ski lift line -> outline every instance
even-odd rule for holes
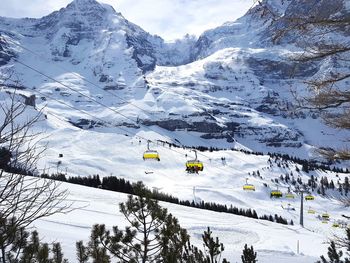
[[[146,141],[150,141],[154,143],[156,143],[155,142],[139,135],[138,135],[120,127],[100,118],[93,115],[82,110],[76,108],[64,102],[51,97],[36,90],[32,92],[37,93],[41,95],[49,98],[74,110],[76,110],[87,115],[104,123],[111,125],[111,127],[114,127],[119,129],[128,134],[130,134]],[[16,59],[13,60],[15,60],[19,63],[40,74],[52,80],[53,81],[58,83],[69,89],[74,91],[89,99],[91,99],[95,102],[99,104],[103,107],[107,108],[114,112],[114,113],[119,114],[136,123],[136,121],[132,120],[132,119],[109,107],[97,101],[89,96],[82,93],[71,88],[63,83],[48,76],[46,74],[39,71],[26,64],[21,62]],[[184,155],[182,153],[178,152],[178,153],[182,155]],[[177,152],[172,149],[169,149],[175,152]],[[163,147],[167,149],[168,149],[164,145]],[[148,128],[147,126],[144,127]],[[153,131],[152,129],[149,130]]]
[[[44,96],[50,99],[68,107],[69,108],[82,113],[91,117],[104,123],[109,125],[109,127],[111,127],[119,129],[124,132],[130,134],[134,136],[137,136],[142,139],[146,140],[146,138],[143,138],[143,137],[129,131],[117,125],[105,120],[95,116],[87,112],[76,108],[67,103],[64,102],[47,95],[47,94],[42,93],[37,90],[36,90],[32,92],[35,93],[36,93],[42,96]],[[62,117],[59,117],[55,114],[51,112],[46,111],[42,111],[46,114],[48,114],[55,117],[58,120],[66,122],[67,120],[62,119]],[[41,110],[42,110],[46,107],[45,106],[40,109]],[[9,79],[13,81],[15,80]]]
[[[140,110],[145,113],[149,116],[153,114],[153,112],[149,111],[146,110],[124,99],[124,98],[113,93],[108,90],[106,90],[101,87],[93,82],[89,80],[83,76],[74,72],[72,72],[70,73],[85,81],[97,88],[119,99]],[[41,55],[26,47],[13,41],[14,40],[9,39],[10,42],[17,46],[22,48],[22,49],[26,50],[31,53],[40,58],[43,60],[45,60],[45,58]],[[199,137],[197,137],[189,133],[188,135],[197,139],[198,139],[206,144],[207,142],[203,139]],[[59,65],[54,64],[52,64],[58,68],[68,71],[70,71],[64,67]],[[193,106],[196,107],[197,109],[201,109],[199,107]],[[183,146],[182,143],[181,146]]]
[[[91,97],[76,90],[63,83],[28,65],[14,58],[14,60],[26,67],[56,82],[69,89],[74,91],[83,96],[106,108],[107,108],[116,113],[133,122],[137,123],[138,122],[134,120],[124,114],[117,111]],[[130,105],[135,107],[139,109],[145,113],[149,115],[152,114],[152,113],[143,109],[138,106],[111,92],[102,88],[96,84],[86,78],[85,77],[74,72],[71,72],[72,74],[89,83],[95,87],[113,96],[122,100]],[[44,60],[43,56],[22,45],[17,43],[10,39],[9,39],[11,43],[26,50]],[[198,139],[206,144],[208,143],[205,140],[200,137],[195,136],[189,133],[186,135],[188,135],[197,139]],[[68,71],[67,69],[61,66],[54,64],[57,67],[65,70]],[[207,159],[211,158],[201,153],[199,154]],[[143,127],[147,128],[147,129],[155,132],[154,130],[149,127],[145,126]],[[243,161],[243,159],[239,157],[236,157],[239,159]],[[194,107],[201,110],[199,107],[195,106]],[[234,169],[236,168],[232,167],[230,167]],[[181,146],[184,146],[181,144],[180,142]]]
[[[131,121],[135,123],[137,123],[136,121],[121,113],[115,110],[104,104],[89,96],[76,90],[61,82],[34,68],[14,58],[13,58],[15,61],[24,66],[45,77],[77,93],[89,99],[103,107],[108,109],[117,114],[122,116]],[[81,110],[77,109],[74,107],[66,103],[60,101],[44,94],[43,95],[49,98],[67,106],[72,109],[75,109],[88,115],[100,120],[105,123],[109,123],[108,122],[104,120],[94,116],[93,115]],[[142,139],[149,141],[149,139],[145,138],[134,133],[133,135],[137,136]],[[156,132],[153,130],[146,126],[143,126],[147,129]],[[40,94],[42,94],[36,90],[34,91]],[[122,128],[118,127],[122,130],[124,130]],[[154,141],[150,140],[151,141],[154,143]],[[127,132],[130,133],[132,132]]]
[[[95,116],[85,111],[78,109],[71,105],[65,102],[52,97],[37,90],[33,90],[32,92],[48,98],[59,103],[68,107],[69,108],[82,113],[93,118],[94,119],[98,120],[103,123],[107,124],[111,127],[116,128],[122,131],[127,134],[134,136],[135,136],[148,142],[152,142],[155,143],[153,141],[141,136],[137,135],[137,134],[125,129],[105,120]],[[45,111],[45,113],[50,115],[61,121],[62,121],[66,122],[67,121],[61,118],[63,117],[58,117],[58,116],[51,112]],[[183,156],[183,153],[180,152],[171,148],[166,147],[161,144],[162,147],[166,149],[179,154]],[[8,79],[16,83],[17,81],[10,78]],[[44,110],[45,106],[40,109],[40,110]]]
[[[13,60],[39,74],[73,91],[83,96],[84,97],[89,99],[105,108],[106,108],[117,114],[122,116],[131,121],[137,124],[137,122],[136,121],[121,113],[117,111],[89,96],[81,92],[74,89],[63,83],[32,67],[20,61],[15,58],[13,58]],[[144,140],[148,141],[150,139],[147,139],[134,133],[133,135],[138,137]],[[241,170],[231,166],[226,167],[239,171]],[[151,131],[156,132],[156,131],[146,126],[143,126],[147,129]],[[202,153],[199,154],[201,155],[209,159],[210,159],[210,157]],[[184,154],[173,149],[169,149],[182,155]],[[75,109],[79,111],[82,111],[71,106],[69,105],[70,108]],[[221,166],[216,167],[223,171],[227,171],[223,169],[222,170]],[[54,99],[56,101],[63,104],[65,104],[56,99]],[[85,112],[84,113],[90,116],[94,116]],[[107,121],[101,119],[105,124],[106,122]],[[46,95],[43,95],[52,99],[54,98],[52,98]],[[167,147],[162,145],[162,147],[166,148]],[[218,159],[217,162],[221,163]],[[94,117],[94,118],[98,119],[98,117]],[[118,128],[122,130],[122,128],[118,127]],[[127,133],[132,133],[128,131]],[[40,92],[36,91],[34,92],[36,92]]]
[[[64,102],[51,97],[36,90],[35,89],[34,93],[37,93],[43,96],[45,96],[53,100],[70,108],[74,110],[78,111],[96,119],[100,120],[100,121],[105,123],[111,125],[111,127],[117,128],[128,134],[130,134],[136,136],[137,136],[142,139],[147,140],[148,143],[152,141],[137,135],[136,133],[133,133],[116,125],[114,125],[111,123],[103,119],[101,119],[91,114],[79,109],[77,109],[74,107]],[[46,111],[45,113],[50,115],[61,121],[67,121],[59,117],[55,114],[51,112]],[[164,146],[167,150],[172,150],[172,151],[180,154],[183,155],[183,154],[179,152],[172,149],[170,149]],[[213,188],[207,187],[199,187],[199,189],[211,189]],[[233,189],[230,187],[220,187],[220,189]],[[45,106],[40,109],[43,113]],[[156,172],[164,175],[166,174],[158,171]],[[17,82],[10,78],[9,79],[11,80],[15,82]]]
[[[120,96],[117,95],[109,91],[104,89],[98,85],[88,79],[82,75],[78,74],[74,72],[70,72],[74,75],[87,82],[97,88],[123,101],[147,114],[149,116],[153,113],[151,112],[146,110],[126,100]],[[43,60],[45,60],[43,56],[28,48],[18,43],[17,43],[11,39],[8,40],[15,45],[24,49],[38,57],[42,59]],[[190,133],[186,134],[194,138],[198,139],[206,144],[207,144],[207,141],[206,141],[200,137],[195,136]],[[55,67],[68,71],[70,71],[64,67],[59,65],[53,64]],[[120,115],[136,123],[138,123],[136,121],[125,115],[121,113],[120,114]],[[210,159],[210,157],[200,153],[203,157]],[[201,111],[202,109],[194,105],[193,106]],[[154,130],[146,126],[145,127],[153,132]],[[54,81],[57,81],[52,78],[48,76],[44,76],[49,78]],[[21,64],[23,65],[25,64],[18,61],[19,60],[13,59],[15,60]],[[241,157],[236,157],[239,159],[243,161],[244,161]],[[92,98],[95,102],[99,103],[99,102]],[[110,106],[105,106],[108,107],[110,110]],[[80,94],[77,90],[76,92]],[[179,145],[183,146],[181,143]],[[62,83],[59,84],[63,85]]]
[[[117,95],[110,91],[104,89],[97,84],[96,84],[88,79],[82,75],[75,73],[77,72],[72,72],[66,68],[60,65],[54,64],[53,64],[55,67],[68,71],[73,75],[83,80],[97,88],[119,99],[139,109],[145,113],[150,114],[151,112],[144,109],[128,101],[122,97]],[[10,39],[10,42],[17,46],[22,48],[22,49],[26,50],[36,56],[42,59],[43,60],[45,60],[45,58],[41,55],[30,49],[22,45],[15,42]]]
[[[133,120],[129,117],[124,114],[119,112],[112,108],[100,102],[92,97],[85,94],[80,91],[73,88],[65,84],[61,81],[57,80],[38,70],[20,61],[15,58],[13,58],[13,60],[39,74],[67,88],[72,91],[77,93],[82,96],[89,99],[90,100],[101,106],[114,112],[122,116],[127,119],[132,121],[136,123],[137,122]]]

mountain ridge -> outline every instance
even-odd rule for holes
[[[189,36],[182,42],[168,44],[160,37],[151,35],[138,26],[130,22],[112,8],[93,0],[78,0],[61,9],[39,19],[0,19],[0,35],[1,62],[3,69],[11,68],[26,85],[29,92],[32,87],[57,99],[68,101],[76,108],[93,112],[98,116],[112,120],[122,125],[138,128],[145,127],[159,127],[169,131],[196,133],[209,144],[219,144],[224,148],[238,141],[257,151],[287,152],[307,158],[311,153],[309,149],[332,146],[337,139],[346,137],[346,133],[340,133],[323,125],[318,112],[296,111],[290,89],[307,89],[303,81],[317,74],[322,74],[319,62],[298,64],[288,59],[301,49],[290,43],[291,39],[285,36],[286,42],[281,45],[273,44],[271,31],[294,5],[305,3],[300,0],[266,0],[268,10],[260,3],[248,11],[246,15],[234,22],[229,22],[220,27],[204,32],[198,40]],[[98,105],[91,106],[89,101],[81,99],[75,92],[41,76],[34,76],[32,72],[15,63],[11,63],[11,57],[15,57],[29,64],[36,62],[36,69],[58,76],[58,80],[63,81],[128,117],[124,119]],[[74,112],[66,111],[66,117],[78,125],[88,120]],[[37,55],[10,44],[6,39],[14,41],[45,58],[37,61]],[[316,136],[312,136],[306,122],[320,128]],[[331,134],[338,134],[339,138],[331,139]],[[191,146],[190,140],[186,139],[184,143]],[[54,112],[60,110],[53,105]],[[86,80],[77,77],[82,75]],[[93,86],[90,81],[98,84]],[[46,103],[43,99],[39,104]]]

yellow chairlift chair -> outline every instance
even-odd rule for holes
[[[252,184],[248,184],[248,178],[246,178],[246,182],[243,186],[243,190],[246,191],[255,191],[255,186]]]
[[[310,214],[314,214],[317,212],[315,210],[310,207],[309,208],[307,212]]]
[[[149,139],[147,142],[147,149],[144,153],[143,156],[143,160],[155,160],[160,161],[160,157],[158,152],[155,150],[151,150],[149,146],[149,145],[151,141]]]
[[[308,201],[313,201],[315,198],[313,195],[309,194],[305,196],[305,200]]]
[[[286,199],[287,198],[290,199],[294,199],[295,197],[295,195],[289,191],[285,194]]]
[[[284,195],[282,193],[278,188],[278,187],[277,185],[277,189],[273,190],[271,190],[270,195],[271,198],[280,198]]]
[[[327,213],[323,213],[321,216],[323,221],[329,221],[330,217],[330,215],[326,212]]]
[[[190,173],[198,173],[199,171],[203,171],[204,167],[203,162],[199,161],[197,158],[197,151],[195,150],[191,150],[195,152],[195,158],[194,160],[190,160],[186,162],[186,171]]]

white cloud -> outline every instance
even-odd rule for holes
[[[28,17],[32,17],[36,18],[44,16],[65,6],[72,1],[68,0],[1,0],[0,16],[13,17],[17,18]]]
[[[101,2],[107,3],[113,6],[117,11],[122,13],[127,19],[143,28],[150,33],[159,35],[168,40],[182,37],[186,33],[198,35],[206,30],[220,25],[227,21],[232,21],[243,15],[249,8],[252,4],[254,0],[157,0],[98,0]],[[72,0],[1,0],[0,16],[15,17],[40,17],[46,15],[67,5]]]

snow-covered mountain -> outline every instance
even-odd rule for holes
[[[138,26],[128,21],[111,7],[93,0],[75,0],[65,8],[39,19],[20,19],[0,18],[0,63],[3,74],[17,77],[28,94],[36,94],[38,106],[46,105],[46,111],[62,116],[79,127],[89,128],[104,125],[101,119],[109,121],[116,125],[138,129],[152,129],[157,126],[169,131],[175,131],[172,139],[185,145],[199,144],[208,146],[235,147],[234,141],[256,151],[284,152],[307,159],[312,153],[312,148],[336,146],[350,134],[331,129],[322,124],[318,113],[304,110],[295,111],[295,102],[290,90],[302,91],[305,87],[304,81],[312,76],[322,75],[324,60],[317,63],[292,63],[288,57],[300,50],[296,33],[287,32],[277,41],[275,35],[279,28],[287,27],[286,17],[315,6],[306,1],[298,0],[265,0],[263,4],[257,4],[239,19],[203,33],[197,40],[190,36],[173,43],[167,43],[159,37],[148,33]],[[346,2],[339,0],[330,9],[325,1],[319,1],[317,10],[327,17],[334,15],[348,15],[346,10],[338,11]],[[199,142],[193,142],[193,135],[202,137]],[[71,107],[59,104],[56,100],[67,102]],[[87,111],[85,115],[73,109]],[[100,120],[93,119],[91,114]]]
[[[65,8],[39,19],[22,19],[0,18],[0,71],[2,76],[0,103],[6,103],[6,92],[18,88],[19,99],[29,105],[28,115],[32,116],[41,108],[46,116],[33,129],[43,135],[41,143],[49,147],[38,163],[39,173],[64,173],[75,176],[98,174],[102,177],[112,175],[135,182],[141,180],[147,185],[185,200],[201,200],[254,209],[260,214],[277,214],[298,223],[300,199],[295,192],[296,188],[309,183],[312,177],[319,183],[325,175],[339,187],[344,184],[347,174],[318,170],[309,172],[303,171],[302,165],[265,155],[256,155],[229,150],[198,152],[198,157],[204,164],[205,170],[199,174],[188,174],[185,170],[185,162],[193,157],[188,148],[175,148],[165,142],[189,146],[201,146],[287,153],[302,158],[311,158],[315,147],[334,147],[344,144],[344,139],[350,136],[348,132],[331,129],[322,123],[317,112],[296,109],[291,89],[303,94],[306,79],[322,75],[332,67],[345,67],[347,62],[321,60],[315,63],[295,64],[288,57],[300,51],[302,42],[298,41],[298,30],[285,32],[276,40],[275,33],[289,21],[286,16],[304,12],[310,4],[327,17],[335,15],[345,16],[350,12],[343,8],[346,1],[321,1],[291,0],[265,0],[263,5],[258,4],[238,20],[205,32],[197,40],[190,36],[170,44],[128,21],[111,7],[92,0],[75,0]],[[260,256],[259,262],[303,262],[315,261],[319,255],[327,253],[325,242],[333,233],[341,234],[343,230],[331,227],[332,223],[345,221],[343,214],[348,214],[339,200],[339,190],[328,189],[324,197],[314,189],[315,201],[305,203],[305,210],[309,206],[316,210],[316,214],[305,214],[305,229],[298,226],[285,226],[269,222],[204,211],[164,204],[189,231],[196,243],[200,246],[200,234],[209,224],[227,246],[226,255],[231,261],[238,261],[244,243],[253,244]],[[120,214],[115,215],[116,203],[124,200],[125,196],[97,189],[89,190],[76,186],[62,185],[71,190],[70,198],[84,205],[66,216],[56,216],[38,221],[36,226],[48,241],[60,239],[70,259],[74,262],[74,241],[71,233],[75,233],[76,238],[87,240],[91,224],[106,223],[109,227],[122,221]],[[147,140],[152,140],[150,147],[159,151],[161,162],[144,162],[141,156],[147,147]],[[296,194],[294,199],[271,199],[269,194],[276,186],[285,194],[289,188]],[[244,192],[241,188],[247,179],[257,187],[255,192]],[[330,212],[331,222],[322,222],[321,214]],[[346,42],[350,38],[340,29],[336,34]],[[301,240],[301,255],[296,255],[296,244]],[[292,179],[288,182],[284,179],[287,175]]]

